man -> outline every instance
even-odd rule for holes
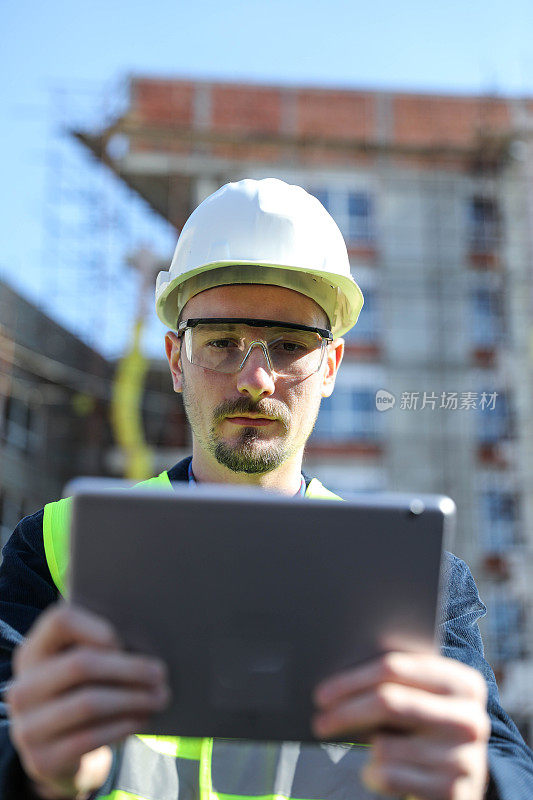
[[[90,797],[164,799],[277,797],[337,800],[369,797],[368,791],[427,799],[480,800],[486,797],[519,800],[533,796],[533,761],[515,726],[500,707],[493,672],[484,660],[476,620],[484,611],[467,566],[448,553],[442,653],[391,653],[367,665],[333,677],[316,689],[313,725],[318,740],[369,741],[373,746],[243,742],[134,736],[152,712],[169,701],[163,664],[124,651],[109,623],[82,610],[56,604],[66,561],[66,501],[61,501],[22,521],[6,546],[0,578],[2,607],[3,679],[9,680],[12,650],[14,679],[6,692],[10,721],[10,742],[5,728],[0,779],[2,799]],[[228,184],[201,204],[184,226],[169,273],[160,274],[156,292],[159,317],[172,329],[166,336],[166,350],[175,391],[182,394],[193,437],[193,455],[154,480],[169,486],[177,480],[254,485],[290,495],[328,496],[328,490],[301,474],[303,451],[318,414],[321,398],[331,395],[343,354],[342,335],[356,322],[363,298],[351,275],[345,246],[337,226],[319,203],[300,188],[268,179]]]

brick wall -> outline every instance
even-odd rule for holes
[[[322,88],[290,87],[135,78],[132,82],[131,105],[127,119],[145,128],[145,134],[151,129],[190,130],[229,137],[229,141],[220,143],[219,154],[232,152],[232,138],[242,143],[242,139],[251,139],[249,157],[276,158],[280,153],[271,140],[277,136],[294,138],[317,147],[316,140],[334,143],[354,142],[371,147],[384,144],[411,147],[469,147],[480,133],[504,134],[512,128],[512,112],[509,101],[505,98],[354,91]],[[267,140],[270,148],[257,150],[258,138]],[[161,147],[175,149],[177,142],[164,144],[160,138]],[[314,153],[309,158],[314,161],[319,160],[325,153]],[[533,100],[528,105],[533,113]]]

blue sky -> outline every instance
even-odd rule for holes
[[[414,0],[401,3],[385,0],[364,4],[342,0],[273,0],[172,2],[168,0],[67,3],[63,0],[3,0],[0,6],[0,58],[2,123],[0,127],[0,167],[3,180],[0,195],[0,274],[74,326],[76,314],[67,315],[68,295],[62,297],[49,246],[49,208],[51,164],[58,145],[53,126],[52,90],[58,105],[62,88],[68,90],[63,111],[75,119],[78,108],[131,73],[370,88],[533,95],[533,3],[529,0],[462,0],[436,4]],[[170,247],[168,233],[129,199],[129,228],[161,248]],[[66,163],[79,163],[79,176],[95,169],[75,147],[66,155]],[[93,174],[91,180],[106,180]]]

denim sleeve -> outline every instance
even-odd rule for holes
[[[533,796],[533,753],[525,744],[515,724],[501,706],[495,676],[490,666],[484,658],[483,646],[477,620],[487,612],[480,598],[474,579],[467,565],[451,553],[446,553],[441,630],[442,654],[460,661],[479,670],[485,678],[488,688],[487,710],[491,720],[491,734],[489,742],[489,761],[490,783],[487,795],[488,800],[531,800]]]
[[[43,510],[21,521],[2,550],[3,560],[0,566],[0,799],[5,800],[32,800],[36,797],[29,787],[26,777],[10,738],[6,705],[4,701],[4,693],[11,679],[11,661],[13,650],[21,642],[40,613],[51,603],[58,599],[58,593],[49,571],[44,550],[42,521]]]

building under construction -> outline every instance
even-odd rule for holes
[[[365,305],[358,324],[346,338],[346,356],[333,397],[325,401],[307,451],[307,468],[337,490],[384,489],[448,493],[458,504],[458,532],[451,548],[470,563],[490,612],[483,631],[489,658],[502,680],[504,701],[526,728],[533,715],[531,695],[526,691],[533,655],[533,596],[528,576],[533,566],[533,337],[533,181],[532,135],[533,101],[488,97],[453,96],[133,78],[125,112],[100,131],[76,130],[76,137],[178,231],[199,201],[228,181],[273,176],[305,186],[321,200],[335,218],[347,241],[353,274],[363,289]]]
[[[321,200],[339,224],[347,243],[353,272],[366,300],[358,325],[346,336],[346,356],[332,397],[324,401],[306,456],[306,469],[340,492],[382,489],[447,493],[458,505],[458,531],[449,547],[469,562],[490,612],[482,629],[488,658],[500,677],[503,701],[530,740],[533,736],[533,590],[530,578],[533,559],[533,100],[464,96],[436,96],[401,93],[132,78],[125,110],[98,129],[79,128],[72,135],[178,232],[199,201],[228,181],[275,176],[304,186]],[[164,364],[153,366],[144,390],[143,422],[154,468],[168,466],[189,450],[182,408],[172,396]],[[121,472],[125,465],[119,449],[108,447],[104,468]],[[134,357],[123,368],[133,372]]]
[[[60,497],[66,482],[79,475],[100,475],[107,473],[106,458],[111,442],[108,408],[114,368],[105,358],[21,296],[4,282],[0,281],[0,542],[2,547],[21,517],[36,511],[49,501]]]

